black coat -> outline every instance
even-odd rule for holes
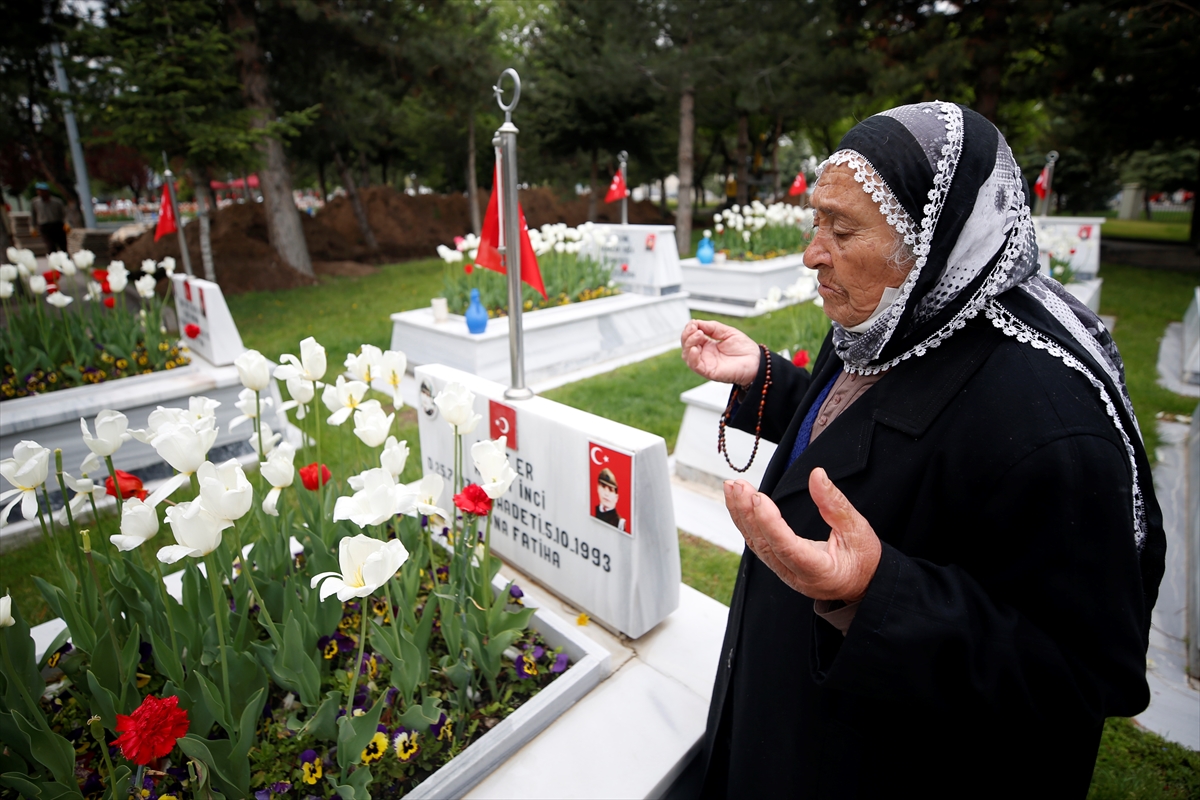
[[[830,424],[790,469],[785,466],[797,431],[816,394],[842,368],[827,339],[810,375],[772,355],[773,380],[763,414],[763,437],[781,443],[761,484],[792,529],[812,540],[826,539],[829,531],[806,490],[808,474],[821,465],[883,541],[882,560],[846,637],[813,613],[813,601],[786,586],[747,548],[733,596],[701,761],[706,797],[1083,797],[1087,790],[1105,717],[1135,715],[1148,705],[1145,659],[1150,614],[1162,572],[1161,516],[1153,495],[1145,498],[1151,534],[1140,557],[1134,543],[1130,461],[1122,441],[1089,382],[1053,356],[1007,337],[979,318],[937,348],[895,367]],[[753,433],[766,360],[731,424]]]

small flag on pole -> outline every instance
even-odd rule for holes
[[[801,170],[797,175],[788,192],[789,196],[795,196],[805,194],[808,188],[805,174]]]
[[[1047,196],[1049,177],[1048,171],[1050,166],[1046,165],[1040,173],[1034,185],[1034,191],[1040,199],[1045,199]]]
[[[506,275],[506,269],[498,249],[500,238],[499,202],[500,186],[499,170],[497,166],[493,188],[485,215],[478,249],[475,260],[475,265]],[[531,243],[523,211],[518,203],[518,217],[520,232],[520,257],[521,279],[539,293],[543,298],[547,297],[536,256]]]
[[[628,195],[627,187],[624,178],[619,170],[613,177],[607,192],[605,199],[606,204],[622,200]]]
[[[177,232],[177,225],[168,187],[164,184],[162,197],[160,203],[159,214],[154,237],[156,243],[161,237]]]

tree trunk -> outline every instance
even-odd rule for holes
[[[777,116],[772,147],[773,194],[772,198],[773,202],[778,202],[781,196],[782,190],[782,177],[779,170],[778,155],[779,141],[782,136],[783,122],[782,114]]]
[[[478,199],[478,189],[476,171],[476,142],[475,119],[473,105],[468,110],[468,141],[466,178],[468,201],[472,230],[476,236],[481,234],[481,222]]]
[[[736,177],[737,185],[736,202],[744,206],[749,202],[749,171],[750,149],[748,112],[743,111],[738,114],[736,165]]]
[[[372,185],[370,174],[369,164],[365,150],[359,150],[358,162],[361,179],[359,188],[364,190]]]
[[[304,275],[313,277],[314,273],[298,210],[294,202],[292,181],[282,142],[276,139],[266,139],[262,146],[265,157],[264,167],[260,172],[260,188],[263,195],[269,242],[284,263]],[[265,62],[258,39],[253,6],[246,0],[226,0],[227,20],[237,42],[235,53],[239,66],[244,99],[248,108],[254,111],[252,126],[262,129],[276,115],[269,89]]]
[[[205,279],[217,283],[212,253],[211,240],[211,215],[215,207],[212,198],[211,189],[208,184],[207,173],[199,173],[195,170],[189,169],[189,176],[195,188],[199,226],[199,238],[201,257]]]
[[[663,176],[660,180],[660,210],[664,216],[668,214],[666,176]]]
[[[388,186],[388,175],[387,171],[388,165],[388,159],[386,151],[382,151],[380,155],[381,183],[382,186]]]
[[[1189,239],[1199,256],[1200,254],[1200,212],[1200,201],[1193,197],[1193,208],[1191,218]],[[1197,178],[1200,179],[1200,161],[1197,161]],[[1198,185],[1200,185],[1200,180],[1198,180]]]
[[[598,166],[598,151],[594,148],[591,154],[591,162],[589,184],[590,187],[587,211],[587,221],[594,222],[596,217],[598,186],[597,188]]]
[[[325,163],[323,159],[319,159],[317,162],[317,169],[319,186],[321,194],[321,198],[322,204],[328,202],[329,198],[325,176]]]
[[[692,203],[693,175],[694,168],[695,98],[694,88],[685,76],[680,102],[680,120],[678,154],[678,204],[676,214],[676,237],[678,250],[681,257],[688,257],[691,253]]]
[[[377,241],[369,223],[352,171],[339,153],[335,151],[334,160],[345,189],[350,200],[365,244],[372,253],[376,253],[379,249]]]

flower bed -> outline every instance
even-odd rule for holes
[[[22,441],[0,471],[14,488],[0,496],[49,529],[56,525],[36,503],[50,477],[71,501],[62,513],[74,544],[55,552],[56,581],[38,581],[45,601],[68,626],[39,660],[25,623],[7,600],[0,604],[0,664],[9,690],[0,718],[10,752],[0,784],[26,794],[41,791],[127,796],[131,786],[143,796],[221,793],[230,796],[398,797],[406,794],[559,676],[571,660],[561,645],[534,629],[515,585],[492,594],[498,563],[490,554],[490,505],[515,479],[502,441],[477,443],[471,453],[482,484],[453,486],[456,513],[433,505],[444,487],[436,474],[409,485],[398,484],[409,449],[389,434],[394,418],[369,391],[395,403],[405,355],[368,346],[345,360],[350,376],[325,385],[325,350],[310,338],[273,373],[293,397],[284,407],[316,445],[316,461],[296,470],[294,448],[254,420],[256,449],[265,459],[253,483],[233,460],[217,466],[205,458],[216,437],[214,403],[197,396],[188,409],[158,409],[144,430],[132,430],[119,412],[102,412],[83,439],[94,457],[81,471],[116,478],[111,458],[131,437],[151,446],[178,474],[145,498],[119,497],[120,529],[79,530],[74,517],[101,490],[91,477],[73,478],[39,444]],[[369,454],[361,473],[343,481],[320,464],[322,430],[351,420]],[[256,411],[272,377],[269,363],[249,350],[235,364]],[[458,435],[477,425],[469,394],[450,386],[435,401]],[[179,600],[167,593],[159,563],[184,563]],[[147,558],[164,520],[175,540]],[[190,482],[196,498],[171,505],[166,498]],[[314,408],[318,387],[329,418]],[[54,675],[49,687],[39,672],[48,666]]]
[[[619,292],[612,280],[612,267],[586,254],[590,243],[603,236],[590,222],[575,229],[560,223],[529,230],[530,241],[537,258],[547,297],[543,297],[526,284],[522,284],[522,299],[526,311],[575,303],[611,296]],[[437,251],[447,263],[443,291],[451,313],[464,314],[470,302],[470,289],[479,289],[481,302],[492,318],[507,315],[508,300],[506,276],[474,264],[480,240],[473,235],[456,238],[454,250],[442,244]]]
[[[729,259],[741,261],[754,261],[773,258],[802,252],[812,237],[812,210],[784,203],[775,203],[768,206],[756,200],[746,206],[734,205],[730,208],[713,216],[714,232],[704,231],[704,238],[711,238],[715,251],[724,254]]]
[[[174,259],[142,262],[142,276],[133,282],[142,304],[136,314],[127,310],[123,294],[131,276],[121,261],[112,262],[106,270],[89,270],[95,257],[85,249],[70,257],[60,251],[49,255],[51,270],[37,275],[33,252],[9,248],[7,255],[14,264],[0,265],[0,292],[6,325],[0,348],[0,401],[174,368],[190,363],[183,347],[163,328],[163,308],[170,300],[170,289],[163,298],[156,297],[157,271],[169,276],[174,270]],[[82,280],[87,276],[84,306],[76,314],[66,310],[76,299],[64,291],[68,282]]]

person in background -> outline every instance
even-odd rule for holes
[[[32,221],[47,245],[47,253],[67,250],[66,232],[64,224],[66,216],[66,207],[60,199],[51,195],[48,183],[38,182],[35,186],[37,195],[32,203]]]

